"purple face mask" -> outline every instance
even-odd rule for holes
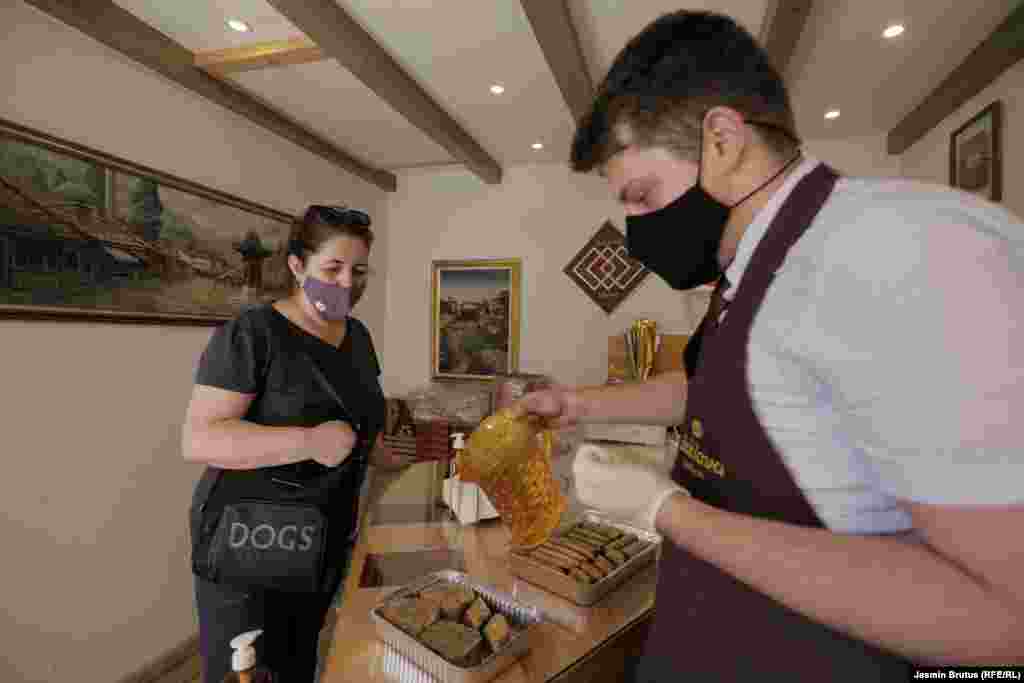
[[[307,298],[323,320],[330,322],[336,322],[344,320],[349,314],[351,307],[351,301],[352,289],[338,285],[321,281],[311,276],[307,276],[304,280],[302,288]]]

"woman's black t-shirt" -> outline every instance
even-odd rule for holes
[[[195,381],[200,384],[255,396],[243,419],[265,426],[312,427],[332,419],[350,422],[359,435],[359,444],[351,456],[337,468],[328,468],[313,461],[248,470],[217,470],[209,467],[197,487],[195,504],[204,503],[214,511],[228,501],[243,498],[312,502],[326,506],[331,512],[331,536],[335,540],[348,537],[355,528],[359,491],[365,476],[368,457],[385,421],[385,402],[379,381],[380,369],[369,331],[360,321],[349,317],[344,340],[338,348],[301,329],[269,304],[249,310],[216,330],[200,359]],[[210,494],[210,481],[216,481]]]

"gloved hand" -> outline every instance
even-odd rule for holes
[[[585,504],[654,529],[658,511],[668,497],[677,493],[689,495],[688,491],[674,482],[665,470],[652,464],[629,461],[610,450],[591,444],[584,444],[577,451],[573,465],[573,470],[578,499]]]

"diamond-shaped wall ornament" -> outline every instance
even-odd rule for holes
[[[645,278],[649,272],[642,264],[629,257],[625,244],[625,237],[610,221],[606,221],[563,270],[598,306],[610,315]]]

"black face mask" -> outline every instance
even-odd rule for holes
[[[731,209],[706,193],[699,181],[695,186],[661,209],[641,215],[626,217],[626,246],[630,257],[638,261],[664,280],[675,290],[686,290],[714,281],[721,273],[718,252]]]
[[[799,152],[775,174],[731,207],[722,203],[706,192],[701,183],[703,145],[701,141],[701,157],[698,163],[698,176],[696,184],[671,203],[655,211],[626,218],[626,248],[630,255],[664,280],[675,290],[691,289],[715,281],[722,273],[718,254],[730,212],[777,178],[799,158]]]

